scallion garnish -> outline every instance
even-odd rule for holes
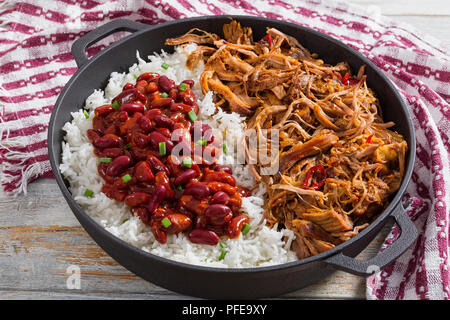
[[[122,223],[124,223],[128,221],[130,219],[127,218],[123,220]]]
[[[228,247],[226,243],[219,243],[220,247],[223,248],[227,248]]]
[[[191,121],[194,122],[197,120],[197,116],[194,110],[192,110],[188,112],[188,115]]]
[[[83,110],[83,113],[86,119],[89,119],[89,115],[87,111],[85,110]]]
[[[162,63],[161,67],[166,70],[170,67],[170,65],[164,62],[165,63]]]
[[[249,224],[247,223],[245,223],[241,231],[243,235],[245,235],[249,232],[251,228]]]
[[[159,95],[163,98],[165,98],[169,97],[168,93],[164,92]]]
[[[182,191],[183,189],[184,188],[180,185],[178,185],[177,188],[177,190]]]
[[[226,154],[227,154],[227,148],[225,144],[222,145],[223,153]]]
[[[100,162],[107,163],[112,162],[112,158],[98,158],[99,163]]]
[[[180,83],[179,90],[181,91],[185,91],[186,90],[188,85],[186,83],[182,83],[181,85]]]
[[[162,225],[166,228],[167,228],[172,224],[170,220],[166,217],[165,218],[161,220]]]
[[[159,142],[158,147],[159,145],[159,154],[162,155],[166,155],[166,143],[164,142]]]
[[[120,106],[120,104],[117,100],[113,102],[112,107],[117,110]]]
[[[191,168],[193,163],[191,158],[184,158],[182,163],[183,165],[184,166],[188,168]]]
[[[224,259],[227,253],[227,252],[224,248],[221,252],[221,253],[218,259],[219,261]]]
[[[94,194],[94,192],[92,190],[88,189],[86,189],[84,195],[84,196],[88,197],[92,197]]]
[[[206,140],[202,139],[198,141],[198,144],[202,146],[206,146],[207,142]]]
[[[129,149],[131,145],[131,143],[129,143],[124,146],[125,149]]]
[[[138,79],[138,76],[135,74],[133,74],[133,77],[136,79]]]
[[[130,174],[125,174],[121,179],[126,183],[127,183],[132,180],[132,176],[131,178]]]

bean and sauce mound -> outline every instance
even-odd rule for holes
[[[189,240],[194,243],[213,245],[218,244],[220,235],[235,238],[249,230],[249,217],[240,213],[242,198],[250,195],[250,191],[237,185],[231,167],[217,164],[218,156],[226,150],[220,140],[214,137],[210,126],[196,121],[199,109],[192,89],[193,80],[185,80],[177,86],[173,80],[155,73],[145,73],[137,77],[136,84],[128,83],[124,86],[122,92],[113,99],[111,104],[102,105],[94,110],[93,129],[88,129],[88,136],[94,147],[94,152],[98,159],[98,172],[105,182],[101,191],[110,198],[124,202],[130,209],[132,214],[139,217],[151,230],[157,241],[166,243],[168,234],[187,232]]]

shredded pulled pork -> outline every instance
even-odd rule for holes
[[[326,251],[354,236],[368,225],[387,204],[390,196],[398,190],[404,175],[407,144],[401,135],[389,129],[394,123],[383,123],[379,101],[367,85],[363,65],[355,76],[346,62],[329,65],[303,47],[296,39],[273,28],[268,28],[266,34],[260,41],[254,41],[252,29],[241,26],[236,20],[223,26],[224,40],[214,34],[195,29],[176,39],[167,39],[166,44],[175,45],[195,42],[199,44],[198,49],[189,54],[187,67],[192,69],[202,60],[206,65],[200,81],[203,92],[214,91],[217,104],[221,107],[247,116],[247,128],[256,130],[259,142],[257,150],[251,150],[244,142],[247,161],[260,151],[271,150],[272,138],[263,135],[262,131],[279,130],[278,151],[276,155],[272,155],[279,165],[277,172],[270,175],[262,174],[268,165],[250,164],[251,171],[257,181],[265,184],[267,192],[265,216],[268,224],[292,230],[296,236],[292,246],[300,259]]]

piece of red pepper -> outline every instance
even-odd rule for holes
[[[262,38],[261,41],[268,42],[270,47],[272,46],[273,40],[273,39],[270,34],[268,34]]]
[[[369,136],[368,137],[366,140],[366,143],[369,144],[370,144],[372,140],[373,134],[372,134]]]
[[[308,171],[304,182],[302,186],[303,189],[313,189],[317,190],[321,188],[324,185],[327,175],[325,168],[321,165],[317,165],[312,167],[308,170]],[[322,178],[319,182],[315,181],[313,181],[311,188],[309,185],[309,181],[311,178],[317,171],[320,171]]]

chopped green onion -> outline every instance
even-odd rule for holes
[[[245,223],[241,231],[243,235],[245,235],[249,232],[251,228],[249,224],[247,223]]]
[[[107,163],[112,162],[112,158],[98,158],[99,163],[100,162]]]
[[[165,228],[167,228],[172,224],[170,220],[166,217],[165,218],[161,220],[161,222]]]
[[[227,253],[227,251],[223,249],[221,252],[221,253],[218,259],[219,261],[224,259]]]
[[[133,74],[133,77],[136,79],[138,79],[138,76],[135,74]]]
[[[226,154],[227,154],[227,148],[225,144],[222,145],[223,153]]]
[[[179,191],[182,191],[183,189],[181,185],[178,185],[177,188]]]
[[[166,143],[164,142],[159,142],[158,147],[159,145],[159,154],[162,155],[166,155]]]
[[[226,243],[219,243],[219,244],[221,248],[225,248],[228,247]]]
[[[166,70],[170,67],[170,65],[164,62],[165,63],[162,63],[161,67]]]
[[[182,83],[181,85],[180,83],[179,90],[181,91],[185,91],[186,90],[188,85],[186,83]]]
[[[94,194],[94,192],[92,190],[88,189],[86,189],[84,195],[84,196],[88,197],[92,197]]]
[[[160,96],[163,98],[165,98],[169,97],[168,93],[164,92],[163,93],[162,92]]]
[[[127,183],[132,180],[132,177],[128,174],[124,174],[126,175],[122,176],[122,180],[126,183]]]
[[[86,119],[89,119],[89,115],[87,111],[85,110],[83,110],[83,113]]]
[[[192,160],[193,159],[188,158],[184,158],[182,163],[183,165],[184,166],[188,168],[191,168],[193,163]]]
[[[188,112],[188,115],[191,121],[194,122],[197,120],[197,116],[194,110],[192,110]]]
[[[130,219],[127,218],[123,220],[122,223],[124,223]]]
[[[112,107],[117,110],[120,106],[120,104],[117,100],[113,102]]]
[[[131,143],[129,143],[124,146],[125,149],[129,149],[131,145]]]
[[[207,142],[206,140],[202,139],[198,141],[198,144],[202,146],[206,146]]]

